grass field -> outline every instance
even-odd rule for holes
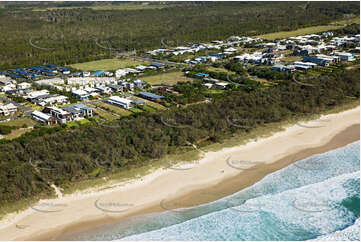
[[[135,97],[135,96],[132,98],[136,99],[146,102],[146,105],[151,107],[157,110],[164,110],[167,108],[162,105],[158,103],[153,102],[139,97]]]
[[[68,127],[79,127],[81,125],[87,124],[91,122],[87,119],[80,119],[82,120],[67,122],[66,125]]]
[[[155,112],[156,110],[153,108],[149,106],[144,106],[142,109],[145,111],[151,112]]]
[[[110,121],[115,119],[117,118],[119,118],[111,113],[99,108],[92,104],[88,104],[88,106],[92,107],[99,116],[104,119]]]
[[[319,32],[332,30],[341,28],[344,26],[334,25],[327,25],[323,26],[316,26],[298,29],[293,31],[281,32],[270,33],[268,34],[256,36],[258,37],[270,40],[280,39],[282,38],[286,38],[303,35],[315,33]]]
[[[101,70],[110,71],[122,68],[131,67],[133,67],[144,64],[148,64],[145,62],[143,62],[126,59],[126,60],[114,58],[115,59],[106,59],[95,61],[80,63],[69,65],[70,67],[86,71],[92,71]]]
[[[141,113],[144,111],[138,108],[132,108],[129,110],[135,113]]]
[[[286,56],[280,59],[281,61],[290,62],[300,61],[304,58],[300,56]]]
[[[132,4],[124,3],[126,4],[116,5],[107,4],[105,5],[99,5],[83,7],[84,6],[78,7],[59,7],[39,8],[33,8],[32,11],[44,11],[53,10],[66,9],[85,8],[90,8],[94,10],[133,10],[152,9],[159,9],[164,8],[169,6],[157,4],[157,5],[137,4]]]
[[[208,70],[212,72],[222,72],[232,74],[233,74],[235,73],[224,68],[219,68],[211,66],[212,67],[207,67],[207,71]]]
[[[266,34],[257,36],[257,37],[264,38],[270,40],[272,40],[280,38],[288,38],[290,37],[303,35],[321,32],[324,31],[328,31],[342,28],[343,27],[347,24],[356,23],[360,24],[360,17],[358,16],[353,18],[337,21],[336,21],[328,25],[323,25],[310,27],[302,28],[292,31],[285,31]]]
[[[183,72],[169,72],[171,73],[167,73],[150,76],[142,77],[141,79],[145,81],[151,85],[159,85],[164,84],[173,85],[179,82],[193,81],[193,79],[188,77],[184,76]]]
[[[3,125],[19,127],[21,128],[24,125],[28,126],[26,127],[34,126],[36,123],[36,121],[32,120],[33,119],[26,117],[22,117],[24,118],[19,118],[15,120],[13,120],[6,122],[1,123],[1,125]]]
[[[31,128],[21,128],[13,130],[12,131],[10,134],[6,135],[3,136],[4,139],[8,139],[9,140],[19,137],[27,132],[31,131],[33,129]]]

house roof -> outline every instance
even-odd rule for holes
[[[124,103],[131,104],[132,101],[128,99],[122,98],[118,96],[112,96],[107,100],[118,102]]]
[[[80,96],[89,94],[86,92],[86,91],[78,89],[79,90],[74,90],[72,93]]]
[[[43,119],[48,120],[49,120],[51,116],[48,115],[39,111],[36,110],[32,112],[32,114]]]
[[[92,75],[94,76],[98,76],[103,74],[105,72],[102,70],[97,70],[99,71],[95,71]]]
[[[164,98],[163,96],[158,95],[148,92],[140,92],[137,94],[151,98],[157,99]]]

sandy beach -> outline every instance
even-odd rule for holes
[[[126,217],[150,212],[165,211],[165,203],[169,209],[191,206],[215,200],[238,191],[257,182],[266,175],[290,164],[313,154],[322,153],[345,145],[360,139],[360,107],[335,114],[322,116],[319,121],[302,122],[290,127],[267,138],[259,139],[237,147],[225,148],[216,152],[207,152],[201,160],[186,165],[176,166],[171,166],[167,169],[161,169],[138,180],[122,184],[117,187],[96,192],[78,193],[56,199],[41,201],[37,204],[33,204],[30,208],[18,214],[11,214],[0,222],[0,240],[49,240],[64,239],[68,235],[84,229],[88,229],[116,221]]]

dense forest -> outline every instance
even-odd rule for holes
[[[305,86],[288,79],[282,80],[267,89],[259,89],[251,91],[246,87],[228,91],[219,98],[215,98],[209,103],[194,104],[185,108],[172,108],[166,111],[125,117],[106,126],[94,125],[83,126],[73,130],[63,130],[59,127],[35,130],[11,141],[3,141],[0,145],[0,204],[4,205],[13,201],[48,193],[52,190],[49,185],[53,183],[61,187],[67,187],[71,182],[105,176],[110,170],[105,168],[115,168],[123,172],[150,163],[152,159],[162,158],[166,154],[173,153],[180,148],[207,138],[209,142],[221,142],[232,135],[242,135],[257,127],[306,115],[321,112],[345,103],[359,99],[360,79],[360,68],[353,68],[331,73],[324,73],[321,77],[305,81],[312,82],[313,86]],[[175,127],[165,124],[164,120],[175,123]],[[228,120],[232,120],[239,125],[232,125]]]
[[[342,19],[346,16],[359,15],[359,2],[200,2],[146,3],[151,6],[137,8],[130,10],[122,9],[123,4],[130,4],[117,2],[112,3],[76,2],[4,2],[0,3],[0,28],[2,32],[0,39],[0,69],[5,69],[52,63],[61,65],[105,58],[113,55],[115,51],[119,52],[136,49],[140,52],[146,49],[161,47],[161,40],[178,41],[185,44],[192,42],[224,39],[232,35],[257,35],[271,32],[292,30],[302,27],[327,24],[336,20]],[[152,4],[162,5],[162,8],[152,8]],[[103,4],[109,4],[110,8],[101,8]],[[138,5],[143,6],[140,1]]]

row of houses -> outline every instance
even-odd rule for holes
[[[284,56],[277,49],[271,48],[261,52],[247,53],[237,56],[233,57],[233,60],[245,63],[258,64],[264,64],[268,65],[275,64],[280,62],[280,58]]]
[[[230,54],[234,51],[230,51],[231,46],[237,46],[241,44],[259,42],[264,40],[261,38],[242,37],[234,36],[230,36],[226,41],[218,40],[214,40],[209,43],[199,43],[191,44],[187,46],[180,46],[163,48],[152,50],[147,52],[147,54],[154,55],[164,54],[167,55],[174,55],[176,56],[188,53],[193,54],[203,50],[217,50],[224,49],[224,54]]]
[[[137,88],[141,90],[142,90],[146,87],[147,83],[139,79],[135,79],[137,80],[121,80],[117,82],[113,82],[110,84],[103,85],[99,85],[94,87],[88,87],[90,86],[83,87],[80,89],[72,89],[72,95],[81,100],[86,100],[90,98],[91,97],[96,98],[100,96],[101,95],[110,95],[113,93],[127,91],[134,91],[136,87]]]
[[[36,110],[31,113],[32,118],[33,118],[38,121],[44,123],[48,125],[60,124],[64,124],[70,121],[76,120],[80,120],[86,117],[90,117],[94,116],[93,109],[83,104],[75,104],[66,107],[60,108],[52,106],[50,107],[45,107],[41,112]]]
[[[287,73],[291,73],[295,71],[296,70],[306,70],[311,69],[316,66],[328,66],[331,64],[337,64],[341,61],[351,61],[355,60],[355,59],[354,55],[350,53],[345,53],[335,52],[330,55],[326,55],[320,54],[312,56],[305,56],[302,61],[296,61],[294,62],[290,65],[285,66],[285,65],[278,64],[273,66],[272,69],[273,70],[281,71]]]
[[[121,78],[126,76],[129,74],[137,74],[145,72],[147,70],[154,70],[161,69],[165,68],[165,65],[161,63],[154,62],[147,66],[143,65],[139,65],[134,68],[125,68],[116,70],[115,74],[116,78]]]
[[[23,78],[31,80],[37,80],[42,77],[51,77],[55,76],[60,73],[63,75],[69,75],[70,73],[70,69],[65,67],[55,66],[57,65],[47,64],[49,65],[42,66],[40,65],[32,67],[26,68],[19,68],[2,71],[0,69],[0,75],[5,75],[14,79],[16,79]]]
[[[0,81],[1,89],[0,87],[1,92],[6,93],[15,93],[20,91],[21,90],[27,89],[31,88],[32,84],[27,82],[25,82],[17,83],[16,81],[4,76],[0,76]]]

